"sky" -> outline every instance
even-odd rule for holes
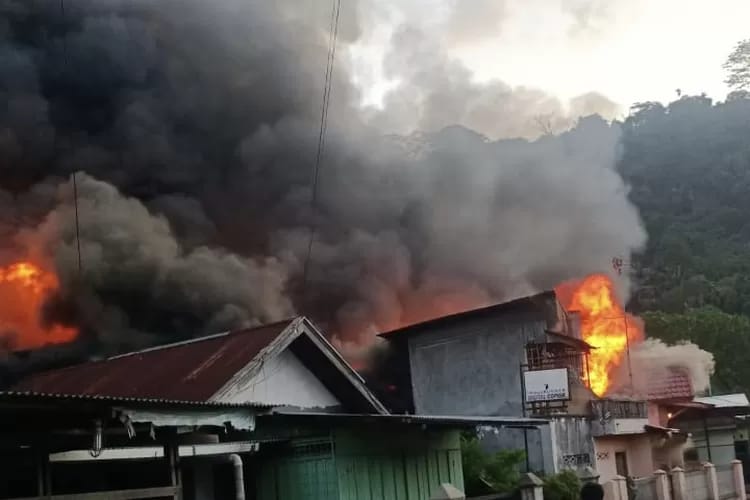
[[[383,76],[382,60],[394,28],[405,23],[417,26],[439,39],[451,55],[465,64],[477,81],[500,80],[512,86],[535,87],[563,100],[592,91],[599,92],[619,104],[624,113],[635,102],[654,100],[668,102],[676,97],[676,88],[687,94],[706,94],[722,100],[727,94],[722,63],[737,42],[750,36],[750,0],[531,0],[382,0],[372,3],[362,0],[358,5],[364,26],[362,36],[348,51],[356,82],[362,89],[364,102],[371,105],[380,103],[385,92],[398,83]]]

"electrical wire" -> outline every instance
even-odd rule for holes
[[[311,195],[310,204],[312,217],[307,249],[303,265],[302,286],[302,294],[306,294],[309,277],[309,271],[312,252],[316,231],[315,217],[318,200],[320,168],[325,146],[325,141],[332,83],[332,76],[334,67],[341,0],[333,0],[329,33],[329,41],[327,61],[325,73],[317,147],[311,182]]]
[[[72,178],[73,194],[75,223],[75,232],[77,252],[78,271],[80,276],[82,270],[82,259],[80,237],[80,226],[79,213],[78,192],[76,174],[74,171],[71,176]],[[68,60],[67,53],[67,42],[65,32],[62,37],[62,48],[63,68],[67,71]],[[60,11],[63,27],[65,29],[66,21],[65,0],[60,0]]]

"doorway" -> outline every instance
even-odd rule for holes
[[[616,471],[617,475],[627,478],[630,474],[629,473],[628,466],[627,455],[625,451],[621,451],[619,452],[615,452],[615,457]]]

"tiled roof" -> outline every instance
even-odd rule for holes
[[[126,354],[100,361],[95,361],[32,375],[11,388],[12,391],[63,395],[99,397],[149,399],[189,402],[206,402],[242,368],[255,358],[257,354],[277,338],[292,323],[291,319],[265,326],[210,336]]]
[[[670,369],[665,373],[654,374],[649,378],[648,393],[648,400],[654,401],[677,400],[691,400],[694,396],[694,391],[689,373],[685,370],[679,369]]]

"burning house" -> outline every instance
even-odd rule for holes
[[[583,280],[562,285],[552,291],[432,320],[382,334],[391,347],[387,373],[393,375],[386,400],[398,411],[418,413],[546,416],[551,424],[533,431],[491,433],[483,438],[489,449],[510,448],[526,450],[528,470],[551,472],[567,469],[583,471],[586,467],[595,467],[604,482],[616,474],[627,476],[649,476],[656,465],[679,466],[688,435],[670,427],[668,422],[660,419],[666,394],[679,395],[668,367],[680,362],[663,355],[656,363],[642,353],[651,346],[643,342],[643,330],[638,319],[624,312],[611,280],[603,275],[593,275]],[[642,371],[651,366],[654,376],[633,375],[633,369]],[[687,381],[690,385],[689,372],[682,372]],[[631,358],[631,349],[639,354]]]
[[[505,303],[440,318],[381,334],[390,344],[391,354],[388,372],[394,374],[390,395],[402,411],[418,414],[470,415],[543,415],[551,419],[550,425],[533,430],[509,430],[484,435],[484,443],[490,448],[526,449],[528,470],[552,472],[565,468],[580,468],[593,465],[594,446],[587,414],[587,405],[594,395],[588,387],[586,361],[590,346],[573,331],[576,324],[560,305],[555,293],[551,291]]]

